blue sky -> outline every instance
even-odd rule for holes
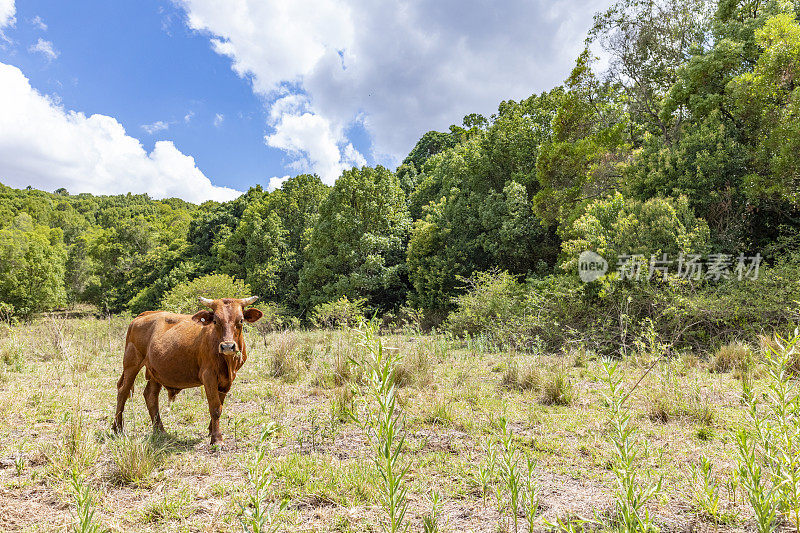
[[[192,201],[225,200],[256,184],[278,186],[283,176],[315,171],[331,184],[344,168],[366,164],[396,165],[425,130],[445,128],[470,112],[492,113],[502,99],[524,97],[556,85],[569,72],[594,13],[606,4],[601,0],[504,2],[381,2],[327,0],[286,2],[267,0],[84,1],[0,1],[0,183],[51,190],[63,185],[73,192],[147,192],[155,197],[180,196]]]

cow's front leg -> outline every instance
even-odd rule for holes
[[[222,436],[219,427],[219,420],[221,416],[222,408],[222,402],[220,398],[220,394],[218,388],[218,380],[216,375],[212,372],[203,372],[202,380],[209,406],[210,417],[211,417],[210,423],[211,445],[222,443]]]
[[[224,403],[227,393],[225,392],[219,391],[220,405],[224,405]],[[208,428],[208,436],[212,435],[212,422],[210,422]]]

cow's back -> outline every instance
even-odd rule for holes
[[[133,343],[136,348],[143,356],[147,356],[151,344],[153,340],[165,334],[171,329],[182,322],[191,320],[191,315],[184,315],[162,311],[147,311],[140,314],[132,320],[128,328],[126,339],[126,344]]]

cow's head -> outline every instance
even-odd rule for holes
[[[262,312],[254,308],[244,309],[248,306],[253,304],[259,297],[254,296],[244,299],[236,299],[228,298],[212,300],[200,296],[199,302],[212,310],[201,310],[192,316],[192,320],[206,327],[213,327],[217,335],[219,353],[229,356],[241,351],[242,343],[242,327],[244,321],[255,322],[262,316]]]

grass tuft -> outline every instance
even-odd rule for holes
[[[737,341],[722,346],[716,351],[712,357],[710,367],[711,371],[719,373],[733,371],[746,372],[753,362],[753,356],[751,348],[747,344]]]
[[[111,452],[114,469],[111,477],[116,481],[126,484],[145,484],[160,463],[163,456],[163,450],[153,438],[142,438],[123,436],[111,443]]]

